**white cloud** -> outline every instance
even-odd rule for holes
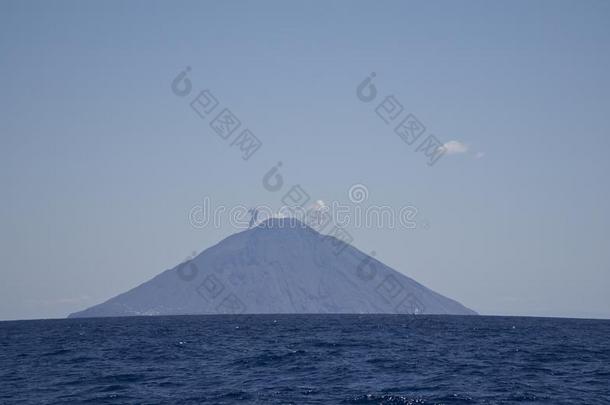
[[[326,207],[326,206],[325,202],[321,200],[317,200],[316,202],[312,204],[312,209],[316,210],[320,210]]]
[[[445,153],[448,155],[465,153],[469,150],[468,146],[458,141],[454,140],[444,143],[443,148],[445,149]]]

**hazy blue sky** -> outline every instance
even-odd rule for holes
[[[215,204],[280,205],[281,193],[271,193],[261,186],[261,177],[280,160],[286,184],[301,184],[314,199],[347,201],[347,189],[356,182],[368,186],[368,203],[397,207],[412,203],[430,229],[351,229],[355,246],[366,252],[375,250],[380,260],[431,288],[485,314],[610,317],[610,160],[610,1],[287,2],[0,1],[0,284],[0,319],[61,317],[131,288],[236,231],[230,227],[195,229],[189,224],[188,211],[208,195]],[[423,155],[404,143],[373,111],[378,100],[367,105],[356,98],[356,86],[373,71],[380,98],[392,94],[439,139],[467,144],[468,152],[446,156],[429,168]],[[207,88],[263,141],[263,147],[249,161],[243,161],[238,150],[222,139],[188,107],[192,96],[181,98],[171,93],[171,80],[188,65],[194,93]]]

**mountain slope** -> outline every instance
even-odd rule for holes
[[[388,313],[473,315],[477,313],[460,304],[429,289],[356,249],[330,236],[323,235],[293,219],[271,219],[252,229],[230,236],[192,259],[160,274],[152,279],[103,303],[69,315],[75,317],[236,313]]]

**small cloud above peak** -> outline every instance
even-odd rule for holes
[[[469,148],[467,145],[461,142],[454,140],[444,143],[443,147],[445,151],[445,154],[449,155],[456,154],[460,154],[468,152]]]
[[[320,210],[326,207],[326,203],[322,200],[318,200],[313,203],[311,208],[315,210]]]

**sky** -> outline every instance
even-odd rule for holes
[[[602,1],[384,1],[232,2],[88,1],[0,1],[0,319],[60,318],[130,289],[238,231],[225,220],[218,226],[194,227],[189,214],[207,197],[214,207],[266,205],[278,210],[287,187],[299,184],[314,201],[351,203],[348,190],[355,184],[367,192],[365,204],[417,208],[417,228],[346,226],[356,247],[423,284],[483,314],[610,318],[610,159],[610,3]],[[400,118],[412,113],[448,150],[432,167],[416,143],[410,146],[393,131],[398,120],[386,124],[378,107],[390,95],[403,106]],[[220,108],[228,108],[263,144],[247,161],[238,146],[218,135],[209,124]],[[220,104],[211,117],[199,117],[189,105],[202,90],[208,90]],[[280,193],[267,190],[262,178],[278,163],[286,186]],[[357,97],[357,87],[372,73],[377,98],[368,103]],[[187,68],[192,91],[183,97],[173,92],[172,81]]]

